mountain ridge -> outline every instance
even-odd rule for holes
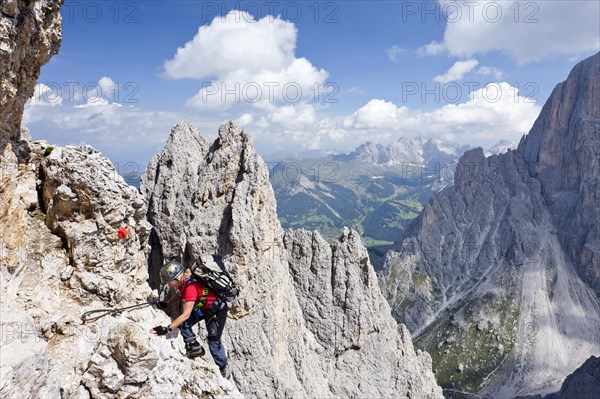
[[[591,354],[600,352],[600,316],[597,286],[599,242],[597,227],[600,223],[598,173],[597,144],[600,118],[598,108],[600,53],[576,65],[566,81],[556,87],[529,133],[522,138],[517,149],[503,154],[486,157],[481,149],[466,151],[457,164],[454,185],[437,193],[410,226],[403,241],[387,254],[381,282],[396,319],[405,323],[416,334],[416,345],[431,351],[440,384],[445,388],[459,387],[463,390],[505,398],[526,394],[549,393],[559,388],[562,380]],[[454,370],[461,361],[464,365],[460,374]],[[545,346],[547,342],[553,342],[558,351]]]
[[[339,230],[346,226],[357,230],[364,236],[374,267],[380,268],[383,256],[389,247],[401,237],[411,220],[416,217],[433,193],[452,183],[458,158],[468,147],[448,142],[417,137],[413,138],[401,138],[387,145],[364,143],[348,154],[337,154],[318,159],[291,159],[270,165],[271,181],[275,191],[280,221],[285,228],[303,228],[319,230],[327,239],[336,240]],[[507,141],[491,151],[503,152],[511,146]]]
[[[150,274],[155,275],[165,259],[178,259],[188,266],[203,253],[217,253],[222,256],[233,277],[242,289],[239,301],[232,305],[224,339],[230,357],[233,377],[242,393],[270,397],[332,397],[344,396],[360,397],[400,395],[404,397],[443,397],[430,370],[428,355],[413,352],[407,330],[396,324],[379,289],[375,273],[357,233],[347,229],[332,245],[317,234],[304,231],[283,231],[277,219],[274,196],[266,166],[253,148],[249,135],[230,121],[220,127],[218,139],[212,145],[200,138],[199,132],[185,121],[175,127],[163,151],[153,158],[142,179],[142,191],[147,199],[149,219],[154,227]],[[189,163],[184,153],[190,151],[195,154],[195,163]],[[321,287],[317,297],[307,287]],[[375,361],[377,347],[385,353]],[[379,373],[381,364],[386,364],[387,373]],[[248,334],[261,325],[258,336]]]
[[[404,163],[412,163],[430,165],[437,163],[447,163],[454,160],[471,146],[465,145],[461,146],[451,142],[444,142],[440,140],[426,139],[421,137],[411,138],[406,138],[402,137],[386,145],[369,142],[364,143],[359,146],[353,151],[347,154],[341,154],[333,156],[334,160],[346,161],[359,160],[379,165],[384,164],[389,166],[398,165]]]

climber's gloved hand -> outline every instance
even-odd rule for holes
[[[158,336],[162,336],[167,334],[172,331],[172,329],[168,327],[160,326],[155,326],[150,332]]]

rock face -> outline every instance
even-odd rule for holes
[[[51,367],[47,354],[47,344],[38,338],[35,328],[35,321],[22,305],[17,304],[17,288],[24,279],[23,273],[28,254],[28,233],[36,222],[27,216],[27,210],[37,206],[37,193],[35,189],[35,174],[16,157],[29,149],[25,144],[19,145],[11,140],[21,137],[20,126],[25,101],[31,96],[41,66],[59,46],[61,36],[59,7],[60,1],[41,2],[5,1],[0,5],[0,107],[2,111],[0,123],[0,275],[2,283],[0,287],[0,325],[2,333],[2,361],[0,365],[0,391],[4,397],[31,397],[34,392],[43,398],[58,393],[58,384],[49,377]],[[33,369],[38,370],[34,378],[22,378]],[[17,282],[11,288],[10,283],[13,273]],[[53,290],[49,289],[44,297],[51,297]],[[30,50],[30,42],[40,46]],[[50,288],[57,282],[48,280]],[[48,42],[54,43],[49,49]]]
[[[375,274],[359,235],[355,231],[345,230],[337,242],[330,246],[317,232],[301,230],[293,231],[287,230],[283,237],[294,287],[306,327],[322,348],[317,351],[323,358],[323,372],[330,375],[329,388],[333,397],[354,397],[369,398],[373,396],[389,397],[438,397],[440,393],[435,384],[429,355],[420,352],[415,355],[410,335],[404,325],[397,325],[390,315],[390,309],[380,292]]]
[[[202,360],[191,361],[182,356],[183,348],[179,341],[165,341],[152,336],[148,332],[153,325],[169,323],[167,316],[148,307],[106,317],[83,325],[80,317],[85,311],[145,303],[149,294],[147,266],[149,224],[146,220],[146,205],[140,194],[125,183],[108,160],[90,147],[52,147],[43,142],[29,142],[26,128],[19,128],[24,102],[31,96],[40,67],[58,48],[60,37],[59,1],[23,1],[5,0],[0,5],[0,103],[2,110],[0,117],[0,327],[1,340],[0,397],[7,398],[116,398],[180,397],[225,398],[242,396],[230,382],[222,379],[216,367]]]
[[[40,0],[36,1],[20,0],[4,0],[0,6],[0,106],[3,114],[0,120],[0,144],[11,138],[20,138],[20,126],[25,102],[33,95],[34,87],[42,66],[49,60],[51,56],[57,53],[61,43],[61,17],[59,9],[64,0]]]
[[[130,290],[131,276],[135,275],[135,284],[145,286],[147,278],[146,243],[151,226],[145,219],[145,202],[134,188],[125,184],[108,159],[89,146],[79,147],[54,148],[43,160],[40,171],[41,210],[45,215],[46,224],[52,233],[60,237],[69,257],[69,263],[74,274],[65,274],[61,278],[68,281],[71,288],[86,290],[110,303],[120,304]],[[126,237],[119,239],[118,229],[125,229]]]
[[[562,386],[558,396],[549,399],[566,399],[570,398],[587,399],[597,398],[598,394],[600,391],[600,358],[592,355],[588,360],[572,374],[567,377]]]
[[[397,249],[388,253],[381,283],[397,320],[405,323],[418,337],[417,346],[430,349],[440,385],[502,398],[556,391],[564,378],[592,354],[600,354],[600,233],[600,168],[600,53],[575,66],[566,81],[556,87],[529,134],[523,137],[517,150],[486,158],[480,148],[466,152],[459,161],[454,186],[441,191],[429,202]],[[467,366],[459,377],[452,369],[459,359]],[[460,346],[443,344],[446,335],[455,335]],[[503,351],[495,350],[501,344]]]
[[[567,80],[556,87],[528,135],[522,138],[518,149],[528,167],[529,175],[535,177],[539,182],[542,196],[546,202],[561,245],[583,280],[600,295],[600,216],[600,106],[600,53],[575,66]]]
[[[407,330],[395,323],[381,294],[366,252],[355,232],[345,231],[337,243],[330,245],[317,234],[301,230],[283,232],[277,219],[273,192],[265,164],[252,147],[249,136],[231,122],[220,127],[218,140],[211,144],[201,137],[193,126],[183,123],[175,127],[162,153],[152,159],[142,179],[141,189],[148,202],[148,217],[154,228],[150,273],[157,283],[156,272],[165,259],[178,259],[188,266],[203,253],[215,253],[223,256],[226,265],[242,290],[238,299],[231,307],[224,337],[232,368],[232,378],[242,393],[256,397],[283,398],[384,397],[441,398],[442,394],[431,372],[429,356],[425,353],[415,353]]]
[[[600,358],[592,355],[584,364],[567,377],[563,383],[560,391],[549,395],[520,396],[513,399],[593,399],[597,398],[600,391]]]
[[[0,197],[0,204],[4,211],[2,215],[7,228],[2,230],[2,258],[15,262],[23,258],[23,251],[15,250],[23,247],[25,239],[25,210],[37,205],[37,193],[26,188],[35,185],[35,175],[21,164],[26,162],[30,155],[28,143],[20,143],[22,114],[25,102],[32,96],[35,84],[42,65],[46,63],[53,54],[57,53],[61,42],[61,17],[59,11],[62,0],[41,1],[5,0],[0,5],[0,107],[2,111],[0,118],[0,178],[2,182]],[[30,136],[27,131],[23,129],[24,137]]]
[[[2,177],[0,225],[2,249],[1,277],[3,282],[1,296],[2,359],[0,391],[2,397],[93,398],[131,397],[135,398],[184,396],[195,397],[242,397],[233,385],[222,379],[216,367],[201,360],[192,361],[182,356],[184,350],[179,340],[166,341],[152,336],[148,331],[155,325],[168,323],[168,316],[149,307],[105,317],[98,321],[85,324],[80,320],[81,314],[92,309],[117,308],[147,301],[150,291],[147,281],[147,238],[150,226],[146,220],[146,206],[141,195],[125,183],[107,159],[89,147],[49,147],[43,142],[21,142],[27,149],[28,161],[10,163],[10,175]],[[19,189],[11,194],[6,188],[10,181]],[[119,228],[128,232],[119,238]]]

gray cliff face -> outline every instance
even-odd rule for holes
[[[338,241],[330,245],[315,231],[298,230],[285,232],[284,241],[289,258],[290,272],[306,328],[310,331],[322,348],[320,353],[335,371],[329,381],[329,389],[334,397],[410,397],[436,397],[440,394],[431,383],[434,379],[429,355],[420,351],[415,355],[410,334],[403,325],[398,325],[390,316],[389,306],[380,293],[375,273],[369,262],[368,255],[357,232],[346,229]]]
[[[442,398],[441,391],[436,384],[430,368],[430,357],[424,353],[415,354],[408,331],[392,319],[387,305],[379,292],[376,278],[366,252],[355,232],[345,231],[337,244],[330,245],[317,234],[304,231],[283,232],[276,217],[274,196],[265,164],[253,149],[248,135],[230,122],[220,127],[218,139],[209,146],[189,124],[183,123],[175,127],[162,153],[154,157],[142,178],[142,191],[148,201],[148,217],[154,228],[153,236],[160,248],[154,251],[150,273],[154,273],[165,259],[177,258],[189,265],[201,254],[213,252],[221,255],[241,290],[239,298],[231,307],[224,337],[232,368],[233,380],[241,392],[250,396],[281,398],[294,397],[385,397]]]
[[[134,189],[126,184],[110,162],[91,147],[53,147],[42,141],[30,142],[27,129],[20,127],[24,102],[31,96],[40,67],[58,50],[61,34],[60,1],[23,1],[5,0],[0,5],[0,71],[0,257],[0,330],[2,334],[0,373],[0,397],[7,398],[111,398],[185,397],[238,398],[242,396],[231,383],[221,378],[218,368],[203,361],[192,361],[182,356],[183,345],[176,341],[160,340],[150,335],[149,330],[155,325],[168,323],[168,317],[148,307],[117,315],[110,314],[98,321],[84,324],[79,317],[86,311],[145,303],[150,292],[147,267],[149,225],[146,219],[146,206],[143,197]],[[118,230],[127,232],[119,238]]]
[[[411,226],[409,234],[395,250],[388,253],[381,283],[397,320],[405,323],[418,337],[417,344],[431,351],[440,384],[447,387],[464,387],[500,398],[556,391],[564,377],[593,353],[600,353],[600,306],[598,285],[600,245],[600,216],[598,158],[600,138],[600,53],[577,65],[566,81],[557,86],[528,135],[523,138],[517,150],[486,158],[480,149],[468,151],[461,158],[457,167],[454,185],[436,194]],[[455,370],[460,360],[466,365],[460,373]]]
[[[61,17],[59,9],[64,0],[40,0],[36,1],[16,0],[4,0],[0,6],[0,105],[3,115],[0,121],[0,144],[9,139],[20,139],[20,126],[25,102],[33,95],[34,87],[42,66],[49,60],[52,55],[57,54],[61,43]]]
[[[0,370],[0,393],[2,397],[87,398],[135,398],[184,396],[225,398],[242,396],[231,383],[222,379],[217,368],[204,361],[192,361],[182,356],[184,349],[180,340],[168,341],[154,337],[148,332],[156,324],[168,324],[168,316],[149,307],[121,314],[109,315],[95,322],[82,323],[80,316],[89,310],[117,308],[146,302],[149,295],[147,264],[148,251],[147,238],[150,227],[147,221],[144,198],[132,187],[127,185],[108,160],[90,147],[50,147],[44,142],[22,142],[18,145],[27,150],[28,160],[17,161],[12,151],[7,151],[1,159],[7,166],[0,191],[1,286],[0,326],[3,332],[2,363]],[[119,237],[119,228],[127,231],[126,237]],[[10,182],[17,188],[10,192]]]
[[[538,180],[541,186],[542,195],[552,215],[553,223],[558,228],[558,238],[583,280],[600,294],[600,192],[599,176],[600,162],[600,53],[577,65],[570,74],[567,80],[556,87],[528,135],[523,137],[518,148],[529,168],[529,174]]]
[[[145,204],[142,196],[132,187],[127,185],[115,170],[110,161],[90,146],[76,147],[55,147],[40,163],[39,179],[40,207],[47,226],[52,233],[60,237],[69,258],[70,269],[65,270],[64,279],[69,279],[71,288],[85,290],[116,305],[128,296],[132,275],[136,276],[133,284],[145,286],[147,278],[146,264],[147,238],[151,226],[145,219]],[[118,232],[122,227],[128,231],[128,237],[119,240]]]
[[[145,173],[146,178],[150,181],[142,180],[141,185],[141,190],[149,200],[148,205],[149,210],[148,217],[149,221],[160,223],[161,218],[176,216],[186,204],[187,197],[180,195],[180,191],[191,192],[196,191],[197,173],[209,148],[209,143],[199,134],[194,126],[185,123],[178,125],[177,129],[188,131],[186,135],[172,133],[167,141],[166,147],[173,148],[173,152],[152,158]],[[173,254],[182,255],[186,252],[186,242],[180,239],[186,236],[187,223],[174,224],[168,232],[158,229],[152,230],[150,241],[152,248],[150,264],[150,284],[156,288],[160,283],[160,278],[158,273],[164,257],[171,258]],[[162,194],[159,202],[149,195],[149,190],[160,190]],[[185,214],[190,216],[192,207],[190,205]],[[180,180],[173,179],[172,174],[180,176]],[[185,141],[186,137],[192,140]]]

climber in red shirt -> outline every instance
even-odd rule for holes
[[[161,280],[170,287],[178,290],[178,295],[174,295],[168,302],[157,302],[158,306],[164,309],[179,298],[183,299],[183,312],[166,327],[160,326],[155,327],[150,331],[157,336],[165,335],[173,329],[179,327],[186,346],[186,355],[191,358],[203,356],[205,352],[201,345],[196,339],[196,335],[193,331],[192,327],[201,320],[205,321],[208,334],[209,349],[214,360],[224,378],[229,378],[230,374],[226,352],[221,340],[222,333],[226,322],[228,308],[227,303],[219,298],[215,291],[205,283],[190,276],[184,277],[184,266],[175,261],[170,261],[161,268]]]

